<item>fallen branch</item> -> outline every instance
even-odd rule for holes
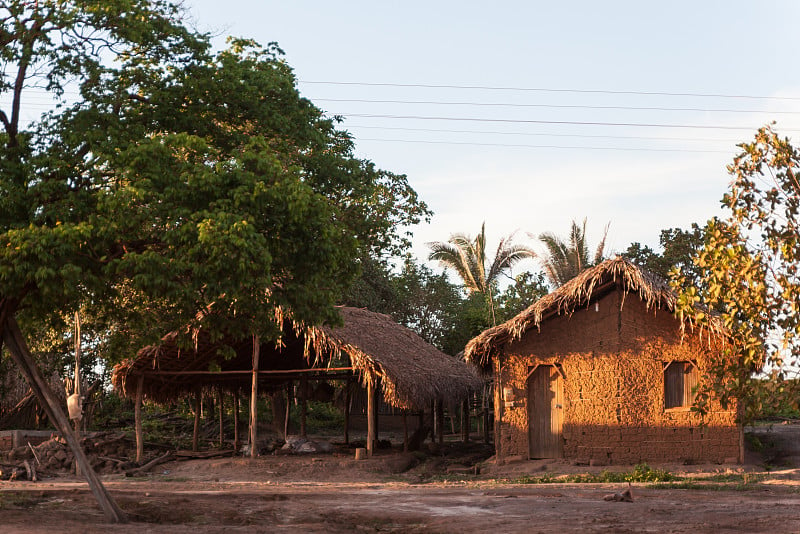
[[[176,454],[178,460],[201,459],[206,459],[229,456],[233,456],[235,453],[233,449],[226,450],[201,452],[187,451],[177,451]]]
[[[175,458],[175,454],[171,451],[161,456],[154,459],[150,461],[142,466],[125,472],[125,477],[131,477],[146,472],[150,469],[160,464],[165,463]]]

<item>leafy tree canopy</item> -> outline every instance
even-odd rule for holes
[[[657,252],[648,246],[634,241],[621,255],[641,267],[668,280],[673,268],[677,268],[687,273],[693,273],[693,278],[697,277],[692,258],[701,247],[703,243],[703,229],[694,222],[689,231],[678,228],[661,229],[659,241],[662,252]]]
[[[499,312],[499,321],[506,321],[514,317],[521,312],[549,293],[549,289],[545,275],[542,272],[534,273],[527,271],[522,273],[514,278],[514,283],[508,286],[497,298]]]
[[[181,324],[211,304],[228,320],[235,317],[244,331],[275,335],[273,312],[278,305],[292,310],[297,318],[314,323],[336,320],[332,306],[357,274],[355,257],[396,253],[408,245],[408,235],[399,231],[430,215],[404,177],[378,169],[370,162],[354,158],[352,140],[297,90],[295,77],[274,43],[264,48],[249,40],[231,40],[229,49],[212,54],[206,36],[185,29],[178,6],[165,1],[121,0],[66,1],[0,2],[2,57],[5,67],[0,80],[2,134],[0,140],[0,301],[3,313],[50,324],[83,305],[93,309],[99,324],[126,335],[158,335]],[[74,87],[80,96],[64,99],[40,120],[26,125],[21,118],[25,92],[35,86],[58,98]]]
[[[709,326],[709,309],[720,311],[718,317],[729,336],[729,341],[712,370],[714,381],[706,396],[713,391],[724,400],[735,398],[746,400],[749,410],[759,410],[752,402],[758,401],[762,382],[753,372],[760,369],[770,372],[773,379],[782,381],[789,365],[797,366],[800,347],[800,190],[797,171],[800,166],[800,151],[786,138],[782,138],[768,126],[758,131],[753,142],[741,144],[742,151],[727,168],[734,179],[722,202],[730,213],[726,218],[709,220],[704,230],[704,243],[693,259],[700,274],[699,283],[692,285],[685,274],[676,272],[675,285],[680,292],[677,313],[701,325]]]

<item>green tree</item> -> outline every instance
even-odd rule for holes
[[[509,320],[533,304],[548,293],[549,291],[546,279],[542,272],[534,273],[527,271],[515,276],[514,283],[510,285],[499,295],[497,300],[498,306],[498,312],[501,321]]]
[[[264,48],[251,41],[233,40],[228,50],[212,54],[206,36],[193,33],[182,25],[180,7],[163,0],[41,0],[0,3],[0,55],[5,66],[0,75],[0,264],[0,334],[15,361],[35,378],[23,332],[56,325],[82,306],[92,309],[107,345],[119,347],[145,342],[186,323],[214,304],[204,328],[273,337],[281,331],[275,320],[276,307],[289,308],[297,319],[310,323],[338,320],[333,306],[359,271],[354,258],[403,250],[409,237],[400,231],[430,214],[403,176],[381,171],[370,162],[354,158],[352,139],[298,92],[294,75],[275,44]],[[52,96],[59,105],[31,124],[23,120],[23,94],[34,86]],[[67,89],[79,96],[67,100]]]
[[[779,137],[769,126],[759,130],[753,142],[741,144],[742,151],[727,168],[734,179],[722,202],[730,214],[724,219],[710,219],[704,230],[705,242],[693,259],[700,274],[699,283],[693,284],[690,276],[676,271],[674,284],[679,293],[676,314],[706,328],[713,328],[717,320],[729,338],[710,373],[713,379],[700,399],[714,393],[724,401],[737,398],[744,402],[750,418],[761,410],[759,404],[765,402],[762,376],[757,376],[755,372],[764,369],[774,381],[783,381],[789,366],[796,366],[800,347],[800,220],[800,188],[796,169],[800,166],[800,152],[788,139]],[[718,314],[711,315],[707,310],[716,310]]]
[[[447,242],[432,242],[427,244],[431,250],[428,260],[436,260],[444,267],[454,270],[462,281],[467,292],[481,294],[488,303],[492,324],[496,324],[493,293],[496,289],[496,284],[500,275],[524,259],[534,257],[535,253],[526,246],[513,244],[513,234],[500,240],[495,256],[490,261],[486,249],[485,222],[476,238],[462,233],[453,234]]]
[[[641,267],[668,280],[672,269],[677,268],[687,273],[691,272],[695,279],[699,273],[695,271],[692,258],[703,245],[703,229],[693,222],[689,231],[678,228],[661,229],[659,241],[662,252],[657,252],[648,246],[634,241],[621,255]]]
[[[539,236],[539,240],[546,246],[547,254],[539,257],[546,276],[553,287],[559,287],[576,276],[585,269],[601,262],[604,256],[605,243],[609,226],[605,227],[602,238],[595,251],[595,255],[590,257],[590,253],[586,233],[586,218],[581,226],[573,219],[568,237],[566,241],[552,233],[544,233]]]

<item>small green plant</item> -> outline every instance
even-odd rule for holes
[[[610,483],[633,482],[668,482],[682,480],[682,477],[661,469],[653,469],[645,463],[636,465],[632,471],[616,472],[604,470],[599,473],[576,474],[557,477],[547,473],[540,476],[532,476],[526,475],[512,481],[512,483],[521,484],[566,483]]]

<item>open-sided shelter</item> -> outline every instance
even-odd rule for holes
[[[714,398],[704,419],[692,409],[695,389],[724,340],[721,333],[686,329],[672,313],[676,298],[666,282],[619,257],[587,270],[508,321],[486,331],[470,341],[465,350],[466,359],[493,372],[495,379],[495,443],[499,460],[517,455],[526,458],[563,458],[600,464],[626,464],[644,461],[731,462],[743,460],[743,436],[736,405],[723,407]]]
[[[194,394],[204,388],[218,388],[234,392],[242,390],[276,389],[292,380],[360,380],[367,389],[368,405],[374,410],[375,387],[387,404],[401,409],[424,410],[436,402],[457,404],[481,387],[483,381],[470,366],[441,352],[409,329],[393,321],[389,316],[357,308],[339,307],[343,326],[307,326],[295,323],[287,316],[283,318],[284,332],[280,342],[257,342],[245,336],[231,335],[224,339],[214,340],[200,328],[192,333],[190,347],[181,347],[179,332],[173,332],[163,337],[161,344],[141,348],[136,357],[114,366],[111,383],[121,394],[137,400],[137,405],[145,398],[161,402]],[[374,436],[374,415],[368,416],[369,436]],[[371,450],[372,440],[368,436],[367,446]]]

